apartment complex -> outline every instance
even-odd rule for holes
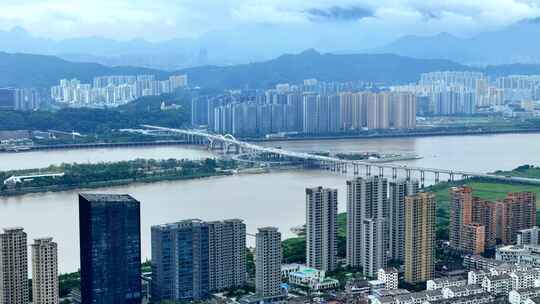
[[[430,193],[420,193],[413,196],[406,196],[405,202],[405,281],[413,284],[426,281],[432,278],[434,274],[436,235],[435,229],[436,223],[436,199],[434,194]]]
[[[35,239],[32,245],[32,304],[59,304],[59,291],[58,268],[58,245],[54,242],[52,238],[43,238],[39,239]]]
[[[18,227],[3,229],[3,233],[0,233],[0,303],[5,304],[25,304],[29,303],[28,274],[27,245],[27,235],[22,228]]]
[[[193,219],[169,224],[159,225],[151,227],[152,249],[152,273],[151,296],[153,301],[194,301],[203,300],[209,296],[211,291],[216,291],[245,285],[246,277],[246,227],[242,220],[236,219],[209,222]]]
[[[411,93],[388,92],[375,93],[369,92],[315,92],[299,89],[279,92],[267,91],[264,95],[259,92],[249,95],[235,98],[230,96],[195,98],[192,102],[192,125],[208,125],[209,130],[217,133],[230,134],[237,136],[258,136],[277,133],[290,132],[309,134],[331,134],[360,131],[364,129],[410,129],[416,127],[416,97]]]
[[[389,215],[390,209],[388,205],[387,190],[387,180],[377,176],[366,178],[357,178],[347,182],[347,262],[350,267],[362,267],[364,274],[370,277],[375,277],[379,269],[385,268],[388,259],[389,241]]]
[[[103,194],[79,194],[79,210],[81,278],[81,294],[82,304],[141,304],[141,263],[140,222],[140,203],[129,195]]]
[[[338,194],[337,189],[330,189],[318,187],[306,189],[306,256],[307,266],[313,268],[324,271],[335,271],[337,264],[337,232]]]
[[[536,225],[536,198],[534,193],[529,192],[509,193],[506,198],[496,201],[487,201],[473,196],[473,190],[468,187],[462,187],[460,188],[451,188],[450,193],[452,199],[450,229],[450,240],[451,246],[464,252],[476,254],[481,253],[487,248],[492,248],[499,244],[515,244],[518,238],[518,231],[531,228]]]
[[[417,194],[419,190],[419,182],[416,180],[401,179],[396,181],[389,181],[389,194],[390,216],[390,250],[391,256],[390,258],[396,261],[404,261],[405,251],[405,198],[408,196],[413,196]]]
[[[282,259],[281,234],[276,227],[264,227],[258,229],[256,236],[256,252],[255,256],[256,262],[255,264],[256,268],[255,290],[258,297],[263,298],[281,297],[281,263]]]
[[[187,220],[182,222],[151,227],[152,249],[152,274],[151,297],[153,301],[158,303],[165,300],[176,301],[188,301],[205,299],[209,294],[209,229],[207,224],[199,220]]]

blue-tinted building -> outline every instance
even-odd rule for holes
[[[80,243],[81,271],[81,296],[82,304],[141,304],[141,270],[140,237],[140,206],[138,201],[128,195],[90,194],[79,194]]]
[[[199,220],[187,220],[181,222],[156,226],[151,227],[152,247],[152,275],[151,296],[153,304],[164,300],[181,301],[201,300],[209,296],[209,225]]]

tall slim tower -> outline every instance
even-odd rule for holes
[[[389,182],[389,194],[390,216],[390,243],[391,259],[398,261],[404,261],[405,249],[405,196],[412,196],[417,194],[419,190],[419,182],[415,180],[400,179],[400,180]]]
[[[347,182],[348,193],[347,202],[347,262],[350,267],[362,267],[365,275],[371,277],[375,277],[379,269],[386,267],[389,253],[389,210],[387,194],[387,180],[377,176],[366,178],[357,178]]]
[[[336,269],[337,249],[337,209],[338,202],[337,189],[330,189],[318,187],[314,188],[306,189],[306,256],[307,266],[321,270],[328,271],[333,271]]]
[[[229,219],[231,220],[208,222],[209,230],[209,288],[212,292],[228,288],[241,287],[245,285],[247,276],[246,253],[246,226],[241,219]]]
[[[473,200],[472,193],[472,189],[468,187],[455,187],[450,189],[451,208],[449,236],[450,246],[456,249],[462,249],[462,229],[464,225],[472,224],[472,204]]]
[[[413,284],[426,281],[432,278],[434,274],[435,250],[434,251],[436,238],[435,234],[436,218],[436,201],[434,193],[420,193],[417,195],[411,196],[407,196],[405,202],[405,280],[409,283]]]
[[[3,233],[0,233],[0,303],[5,304],[26,304],[29,302],[28,285],[27,238],[26,233],[19,227],[13,228],[5,228]]]
[[[282,259],[281,234],[276,227],[265,227],[263,228],[259,228],[256,237],[256,253],[255,257],[256,261],[256,293],[258,297],[279,297],[281,294],[280,286],[281,282],[281,261]]]
[[[58,265],[57,244],[51,240],[53,238],[43,238],[41,239],[36,239],[32,245],[32,286],[33,304],[55,304],[59,303],[59,292],[58,269]]]
[[[129,195],[101,194],[79,194],[80,243],[81,271],[81,292],[82,304],[107,304],[111,303],[126,304],[140,304],[141,298],[141,264],[140,231],[140,203]]]

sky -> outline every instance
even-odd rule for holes
[[[212,33],[265,26],[295,30],[309,28],[315,31],[326,28],[337,30],[352,31],[365,39],[385,41],[405,35],[427,35],[443,32],[448,32],[461,37],[467,37],[479,32],[493,30],[526,18],[536,18],[540,16],[540,0],[0,0],[0,30],[9,30],[15,27],[22,27],[36,36],[57,39],[96,36],[120,40],[143,39],[154,42],[177,38],[196,38]]]

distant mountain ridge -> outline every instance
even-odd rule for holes
[[[521,63],[526,64],[540,64],[540,39],[536,38],[540,36],[540,18],[523,20],[495,31],[482,33],[470,38],[460,38],[447,33],[442,33],[432,36],[405,36],[385,46],[372,50],[377,53],[392,53],[404,56],[427,59],[439,58],[471,65],[483,66],[488,65]]]
[[[90,83],[94,77],[102,75],[124,75],[153,74],[159,77],[166,77],[169,73],[158,70],[135,67],[109,67],[94,63],[77,63],[71,62],[52,56],[25,54],[12,54],[0,52],[0,87],[49,87],[53,85],[57,85],[60,79],[65,78],[77,78],[84,82]]]
[[[81,63],[67,61],[53,56],[0,53],[0,87],[49,87],[57,84],[61,78],[77,78],[86,83],[90,83],[95,76],[152,74],[161,79],[165,78],[173,74],[188,74],[189,85],[217,89],[270,88],[279,83],[300,83],[305,79],[314,78],[325,81],[363,81],[384,83],[388,85],[418,82],[421,73],[437,71],[479,71],[494,76],[514,74],[540,74],[540,65],[515,64],[511,65],[489,66],[485,68],[471,67],[446,60],[432,59],[419,59],[389,54],[322,54],[314,50],[308,50],[298,54],[286,54],[272,60],[254,63],[226,66],[206,66],[179,70],[174,72],[134,67],[110,67],[94,63]]]

